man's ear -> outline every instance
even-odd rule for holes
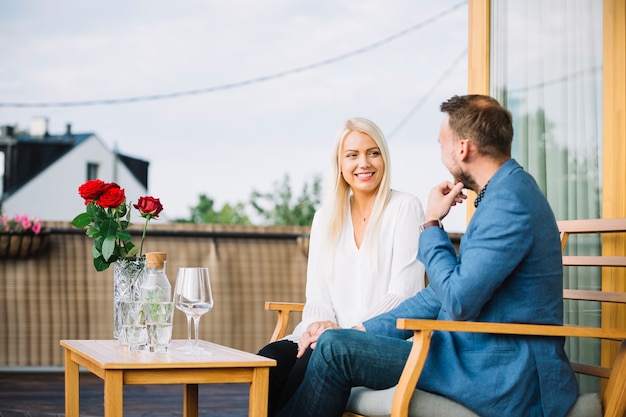
[[[470,141],[467,139],[463,139],[458,142],[459,147],[458,152],[459,150],[459,157],[461,161],[465,161],[473,150]]]

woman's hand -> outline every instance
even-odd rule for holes
[[[297,357],[300,358],[309,346],[314,349],[317,341],[319,337],[325,330],[330,329],[339,329],[340,327],[336,323],[329,321],[322,321],[320,322],[314,322],[309,325],[306,330],[302,335],[298,343],[298,350]]]

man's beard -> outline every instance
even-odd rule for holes
[[[466,173],[462,169],[458,169],[454,176],[454,177],[458,183],[459,182],[463,183],[464,187],[465,188],[471,190],[475,192],[479,192],[478,187],[475,181],[470,174]]]

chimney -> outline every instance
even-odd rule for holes
[[[2,127],[1,125],[1,136],[5,138],[12,138],[14,135],[14,126],[7,125],[3,125]]]
[[[72,136],[71,125],[72,124],[68,123],[66,125],[66,130],[65,135],[69,137],[71,137]]]
[[[48,119],[44,117],[34,117],[31,121],[29,131],[30,136],[34,138],[43,138],[48,136]]]

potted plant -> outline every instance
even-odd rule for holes
[[[39,254],[47,247],[49,234],[43,229],[41,220],[35,216],[24,215],[16,214],[11,217],[5,214],[0,214],[0,258],[27,258]]]

